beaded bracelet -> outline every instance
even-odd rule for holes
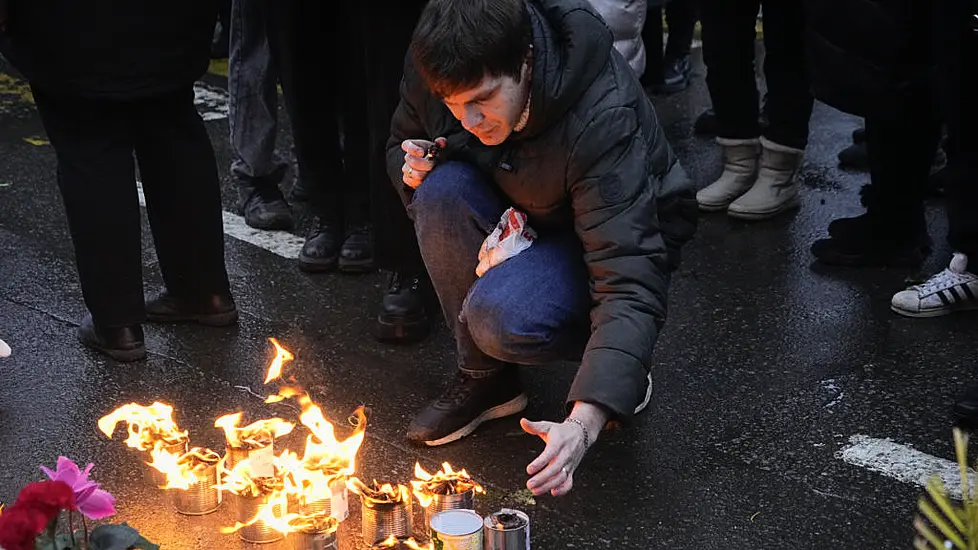
[[[573,423],[577,425],[582,429],[585,440],[585,451],[586,453],[590,445],[590,441],[589,434],[587,428],[583,422],[575,418],[569,417],[565,419],[565,422],[569,422]]]

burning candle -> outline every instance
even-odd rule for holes
[[[215,427],[221,428],[225,434],[227,454],[225,458],[224,469],[229,472],[239,463],[246,459],[250,460],[253,473],[257,477],[270,477],[274,475],[273,466],[274,452],[273,441],[294,431],[295,425],[280,418],[275,418],[260,420],[244,427],[239,427],[243,414],[239,412],[220,417],[215,423]]]
[[[475,497],[477,493],[484,494],[484,488],[473,479],[465,469],[455,471],[449,462],[444,462],[440,471],[434,474],[430,474],[421,467],[420,463],[416,463],[415,470],[416,480],[412,481],[413,492],[419,503],[424,508],[426,526],[430,529],[431,518],[437,513],[442,511],[458,509],[475,510]]]
[[[123,421],[127,424],[128,436],[124,443],[130,448],[142,452],[149,452],[162,450],[170,454],[181,456],[189,450],[189,435],[187,431],[181,431],[173,419],[173,407],[158,401],[147,407],[134,403],[124,405],[99,419],[98,427],[110,440],[118,424]],[[152,468],[147,471],[147,481],[157,488],[166,484],[165,476],[157,470]]]
[[[486,517],[484,521],[484,544],[485,550],[530,550],[530,538],[529,531],[530,521],[528,516],[524,512],[505,508]]]
[[[374,481],[372,486],[368,486],[355,477],[349,480],[347,484],[349,489],[361,497],[362,511],[362,536],[365,543],[372,545],[382,542],[391,537],[400,538],[407,538],[412,536],[412,503],[408,488],[403,485],[394,486],[389,483],[381,485]]]
[[[294,519],[290,524],[289,540],[292,550],[338,550],[338,544],[336,532],[339,524],[337,519],[324,513]]]
[[[281,480],[274,478],[251,478],[247,476],[248,460],[244,460],[234,468],[220,488],[229,492],[234,503],[236,523],[235,527],[222,529],[224,533],[236,532],[243,541],[255,543],[268,543],[283,539],[283,532],[273,527],[285,517],[287,510],[287,504]]]

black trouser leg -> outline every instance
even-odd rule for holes
[[[132,124],[135,149],[146,199],[146,206],[160,267],[168,292],[173,296],[192,303],[217,294],[226,296],[230,292],[226,269],[220,188],[214,152],[202,120],[194,107],[192,89],[188,86],[175,92],[134,103]]]
[[[706,80],[718,125],[718,137],[731,139],[747,139],[760,137],[758,93],[754,70],[756,30],[756,19],[759,8],[759,0],[701,0],[700,18],[702,24],[703,54],[707,69]]]
[[[689,55],[695,30],[695,26],[698,16],[698,0],[672,0],[666,4],[665,15],[669,34],[665,49],[665,59],[674,60]],[[659,44],[661,44],[661,31]]]
[[[768,125],[764,132],[765,137],[776,143],[798,149],[804,149],[808,142],[809,124],[814,102],[810,87],[810,81],[805,56],[804,32],[805,28],[803,2],[764,1],[763,5],[764,13],[764,40],[765,48],[764,73],[768,89],[766,100],[766,109]]]
[[[661,7],[650,5],[647,9],[646,18],[642,33],[642,38],[646,51],[646,67],[641,79],[643,84],[648,85],[661,83],[665,67],[662,11]]]
[[[975,68],[978,64],[978,21],[974,2],[955,0],[938,0],[934,3],[938,11],[936,19],[937,54],[940,76],[940,103],[944,108],[948,137],[945,147],[948,158],[949,179],[945,193],[949,229],[948,240],[953,249],[967,254],[971,260],[971,271],[978,262],[978,100],[978,83],[975,79]]]
[[[96,324],[106,328],[140,324],[145,320],[143,289],[139,207],[135,182],[130,117],[125,104],[52,95],[33,89],[34,98],[44,126],[58,158],[58,179],[75,253],[81,287],[85,302]]]

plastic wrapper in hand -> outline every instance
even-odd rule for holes
[[[11,353],[11,350],[9,346],[2,340],[0,340],[0,358],[4,357],[8,357]]]
[[[530,247],[537,238],[537,234],[528,226],[526,214],[512,208],[505,211],[495,229],[484,241],[478,254],[479,262],[475,273],[480,277],[493,267],[522,252]]]

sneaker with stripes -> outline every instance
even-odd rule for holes
[[[955,253],[948,268],[938,273],[922,284],[913,286],[894,295],[891,301],[891,309],[901,315],[918,318],[942,316],[959,311],[978,309],[978,275],[967,270],[968,260],[967,255]]]

